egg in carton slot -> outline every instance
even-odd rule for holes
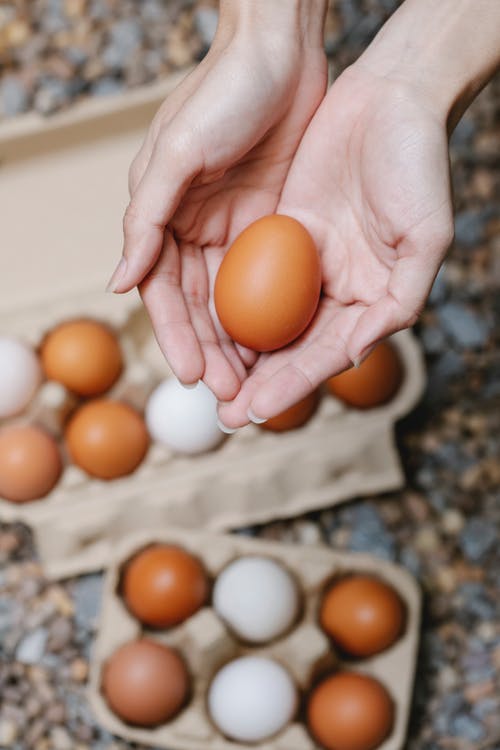
[[[70,462],[66,451],[63,475],[53,491],[41,500],[20,504],[0,500],[0,516],[6,520],[21,519],[33,527],[41,558],[48,576],[65,577],[84,566],[89,571],[105,566],[113,543],[111,530],[130,531],[141,525],[154,523],[222,530],[291,516],[340,502],[355,496],[394,489],[405,482],[393,436],[394,422],[411,409],[421,395],[425,376],[420,347],[411,332],[402,332],[391,339],[403,363],[404,377],[398,392],[388,404],[366,411],[349,408],[327,393],[323,394],[316,412],[302,428],[276,434],[252,424],[228,437],[222,436],[218,448],[196,455],[183,455],[157,442],[152,442],[144,460],[132,474],[108,481],[92,477]],[[91,300],[58,308],[53,315],[35,316],[36,326],[17,320],[16,332],[38,347],[48,331],[62,322],[87,316],[85,311],[94,310],[93,317],[112,327],[118,335],[125,363],[122,375],[105,398],[122,401],[142,412],[153,389],[166,378],[172,377],[155,340],[147,316],[136,300],[100,295],[100,307]],[[33,421],[54,434],[63,443],[65,425],[80,401],[55,382],[45,382],[22,421]]]
[[[304,706],[309,693],[325,675],[349,672],[375,679],[388,691],[394,706],[393,724],[378,750],[401,750],[404,745],[411,701],[418,642],[420,615],[420,591],[412,576],[399,566],[367,555],[336,552],[327,547],[276,543],[235,535],[219,535],[172,528],[166,531],[142,531],[129,535],[117,544],[106,574],[102,611],[93,653],[89,690],[90,701],[97,719],[107,730],[129,741],[179,750],[199,750],[201,746],[215,750],[242,750],[249,745],[224,735],[210,716],[209,690],[215,676],[227,665],[243,657],[255,656],[269,659],[285,668],[301,697],[290,721],[271,737],[250,745],[261,750],[314,750],[321,747],[308,729]],[[212,606],[212,599],[180,625],[164,629],[150,629],[141,625],[123,599],[123,577],[128,565],[137,553],[154,545],[163,544],[180,548],[198,559],[211,580],[215,581],[234,561],[249,558],[264,558],[278,563],[296,582],[301,604],[291,627],[268,643],[253,644],[240,640]],[[169,647],[179,654],[186,665],[191,684],[188,700],[171,721],[148,728],[128,724],[112,710],[103,688],[104,675],[111,658],[120,648],[141,638],[146,638]],[[392,645],[374,656],[355,660],[341,655],[319,624],[320,603],[327,587],[344,576],[368,574],[393,588],[403,603],[405,611],[404,630]]]

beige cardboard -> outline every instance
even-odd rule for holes
[[[424,388],[423,356],[414,337],[407,331],[393,338],[405,364],[406,378],[392,403],[365,413],[346,409],[331,397],[325,398],[313,419],[301,430],[275,435],[251,425],[232,436],[216,451],[195,458],[176,456],[162,446],[153,445],[144,463],[133,476],[107,483],[89,478],[74,466],[66,466],[61,482],[47,498],[20,506],[0,500],[1,520],[22,520],[33,526],[46,572],[52,576],[65,576],[105,566],[111,550],[110,530],[124,534],[139,523],[222,529],[266,521],[338,503],[357,495],[391,490],[403,485],[404,479],[393,437],[393,423],[412,409]],[[37,346],[49,328],[67,319],[88,315],[105,320],[119,332],[127,360],[124,375],[110,394],[142,408],[151,389],[169,372],[151,333],[151,328],[135,294],[116,296],[101,291],[120,252],[121,219],[126,200],[127,169],[155,109],[180,78],[175,75],[160,84],[110,99],[89,101],[47,121],[31,115],[0,126],[0,200],[1,212],[0,333],[17,334]],[[24,418],[37,421],[60,436],[75,401],[56,383],[45,383]]]
[[[332,576],[352,571],[363,571],[379,576],[397,590],[408,608],[406,628],[401,639],[385,652],[369,659],[344,665],[348,668],[374,676],[384,684],[392,695],[396,708],[395,724],[392,733],[378,750],[402,750],[404,743],[409,713],[417,652],[420,615],[420,592],[413,578],[399,566],[369,556],[335,552],[326,547],[294,546],[241,537],[169,529],[161,532],[142,531],[123,539],[115,549],[106,578],[100,626],[94,647],[89,692],[90,700],[97,719],[107,730],[130,741],[179,750],[241,750],[248,746],[226,740],[208,720],[205,705],[206,690],[213,676],[225,662],[246,653],[271,656],[288,668],[300,690],[307,691],[319,665],[342,668],[343,663],[332,650],[329,640],[318,626],[316,619],[321,593]],[[268,646],[252,648],[238,644],[210,607],[205,607],[179,627],[147,635],[180,650],[186,661],[193,680],[193,698],[187,707],[171,722],[153,730],[133,728],[125,724],[110,711],[100,691],[102,665],[121,644],[141,635],[141,626],[129,613],[117,593],[121,567],[133,553],[152,542],[166,542],[180,545],[201,558],[209,574],[214,577],[232,560],[243,555],[266,555],[280,561],[294,574],[304,593],[304,613],[293,631]],[[312,750],[317,747],[302,723],[297,720],[271,740],[251,746],[260,750]]]

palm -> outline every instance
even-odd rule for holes
[[[228,424],[243,424],[250,404],[257,415],[271,416],[298,400],[327,377],[346,368],[379,339],[414,322],[425,299],[448,242],[451,220],[451,209],[446,140],[444,128],[404,91],[393,91],[385,81],[376,81],[366,73],[348,71],[335,83],[310,124],[291,167],[277,210],[298,218],[312,233],[322,258],[324,292],[317,315],[310,328],[296,343],[277,353],[261,356],[236,400],[221,411],[221,418]]]
[[[322,58],[313,61],[304,71],[290,103],[274,125],[253,145],[247,149],[248,139],[238,131],[231,144],[232,133],[225,134],[228,142],[213,146],[213,130],[208,129],[201,133],[200,149],[207,154],[203,170],[185,193],[167,229],[163,251],[158,262],[141,286],[141,293],[151,315],[159,342],[174,370],[184,382],[188,382],[201,377],[222,401],[235,396],[247,374],[246,368],[255,362],[256,355],[233,345],[218,323],[212,304],[213,283],[222,258],[233,240],[248,224],[261,216],[275,211],[292,160],[304,131],[314,112],[324,91],[325,73]],[[250,100],[240,105],[266,113],[276,104],[274,91],[262,94],[268,99],[259,103]],[[221,152],[224,147],[228,152],[228,160]]]

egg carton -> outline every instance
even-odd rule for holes
[[[404,745],[411,703],[420,625],[420,591],[413,577],[399,566],[367,555],[335,552],[328,547],[275,543],[234,535],[213,535],[209,533],[170,529],[166,531],[141,531],[123,538],[116,547],[106,576],[100,622],[94,647],[89,686],[89,696],[96,718],[105,729],[132,742],[179,750],[242,750],[250,746],[226,739],[209,719],[206,706],[207,689],[216,672],[227,662],[240,656],[251,654],[273,658],[287,669],[303,696],[320,674],[344,668],[369,675],[379,680],[389,691],[395,706],[395,720],[391,733],[377,750],[401,750]],[[200,558],[211,579],[215,578],[232,560],[249,555],[269,557],[282,564],[295,577],[303,596],[303,610],[293,630],[268,645],[252,647],[238,642],[212,608],[207,605],[178,627],[162,631],[143,631],[141,624],[131,615],[118,592],[122,566],[140,549],[157,542],[178,545]],[[172,721],[153,729],[138,728],[126,724],[110,710],[100,688],[104,664],[117,648],[142,635],[177,649],[186,662],[192,681],[192,690],[190,702]],[[330,641],[317,623],[320,599],[326,585],[337,577],[351,572],[362,572],[379,577],[397,591],[406,607],[405,630],[399,640],[384,652],[368,659],[345,662],[334,650]],[[318,746],[309,733],[300,715],[272,739],[251,746],[259,750],[316,750]]]
[[[317,412],[303,428],[285,433],[271,433],[251,424],[226,438],[217,450],[195,456],[181,456],[159,444],[152,444],[145,460],[133,475],[110,481],[103,481],[88,476],[65,457],[65,467],[58,485],[46,498],[20,505],[0,500],[0,517],[6,520],[22,520],[33,527],[40,555],[49,576],[65,577],[83,569],[89,571],[104,567],[109,557],[113,542],[109,529],[125,534],[141,525],[201,527],[213,530],[223,530],[292,516],[347,500],[355,496],[394,489],[403,485],[404,477],[394,439],[394,421],[409,411],[420,395],[423,379],[420,350],[412,334],[405,332],[393,338],[404,364],[405,378],[400,390],[391,403],[379,408],[363,412],[347,408],[329,394],[324,394]],[[140,307],[128,312],[124,304],[104,318],[116,327],[127,363],[122,376],[110,392],[109,397],[123,400],[141,411],[151,391],[169,372],[153,338],[149,322]],[[60,384],[46,382],[23,419],[43,425],[63,442],[64,424],[78,403]],[[63,319],[83,314],[81,307],[67,308]],[[45,332],[38,327],[36,339],[40,340]]]
[[[332,397],[325,397],[314,417],[301,430],[274,435],[251,424],[229,438],[216,451],[195,457],[177,456],[161,445],[153,445],[141,467],[131,476],[105,483],[89,477],[66,460],[61,482],[45,499],[18,506],[0,499],[0,521],[22,520],[32,526],[48,576],[63,577],[104,567],[112,550],[111,529],[125,533],[140,525],[174,525],[221,530],[290,516],[337,503],[360,495],[396,489],[405,483],[392,431],[396,420],[408,413],[419,399],[425,383],[423,356],[416,340],[408,331],[393,338],[404,363],[405,379],[397,395],[388,405],[365,412],[350,411]],[[100,319],[118,331],[127,362],[122,376],[110,394],[142,409],[152,388],[169,373],[135,292],[124,296],[106,295],[102,290],[120,251],[121,219],[127,200],[127,170],[157,106],[178,83],[183,74],[176,74],[155,85],[112,98],[89,101],[47,120],[30,115],[0,125],[0,204],[2,208],[2,243],[9,248],[9,261],[0,273],[0,334],[16,335],[38,346],[47,332],[64,321],[85,316]],[[46,381],[26,413],[18,419],[42,424],[60,437],[67,418],[78,403],[61,385]],[[30,221],[26,221],[26,205],[30,206]]]

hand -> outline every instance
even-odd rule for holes
[[[433,110],[418,88],[386,77],[377,77],[359,61],[336,81],[322,103],[303,138],[287,178],[277,210],[300,220],[312,234],[322,258],[323,294],[314,322],[297,342],[277,352],[260,356],[233,402],[219,406],[220,420],[229,427],[245,425],[251,417],[270,418],[304,397],[328,377],[360,361],[379,339],[416,322],[453,234],[446,119]]]
[[[234,345],[218,324],[210,302],[214,279],[222,258],[235,237],[256,218],[275,211],[290,164],[302,136],[324,94],[326,85],[326,62],[322,46],[323,0],[262,4],[256,18],[230,23],[222,22],[216,40],[206,59],[162,105],[129,174],[131,199],[124,221],[124,257],[110,283],[111,291],[124,292],[139,284],[142,297],[151,317],[159,344],[178,379],[187,384],[203,379],[221,401],[233,399],[247,375],[247,366],[254,364],[257,355]],[[248,5],[242,1],[237,4],[238,12]]]

